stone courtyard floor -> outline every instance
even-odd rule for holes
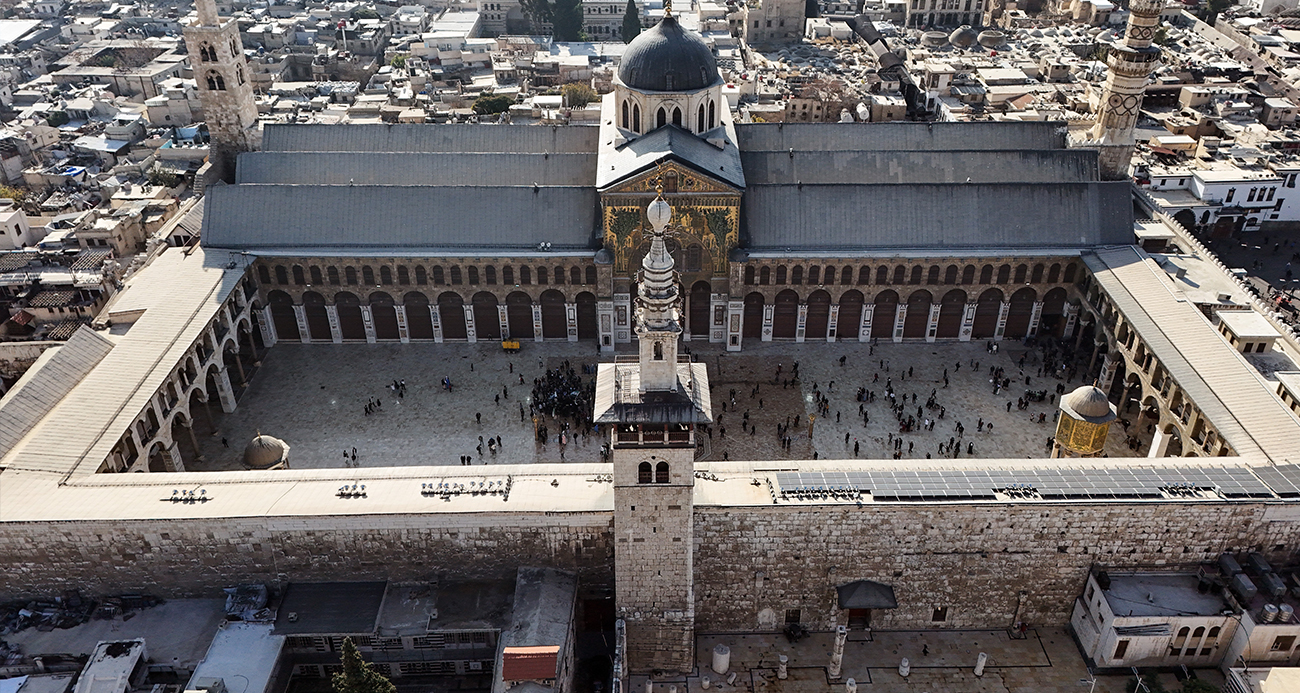
[[[690,693],[704,693],[704,678],[709,678],[708,691],[720,693],[844,693],[847,678],[855,679],[859,693],[948,693],[1078,691],[1082,693],[1123,693],[1128,676],[1092,676],[1069,634],[1062,628],[1030,628],[1025,639],[1011,639],[1007,631],[937,630],[915,631],[851,631],[844,652],[841,679],[831,680],[827,670],[834,638],[832,633],[815,633],[793,645],[781,634],[698,635],[696,669],[691,676],[655,678],[653,693]],[[711,669],[713,647],[721,642],[730,648],[730,672],[738,674],[731,685]],[[627,693],[646,693],[646,676],[632,676]],[[1197,676],[1217,686],[1224,682],[1218,671],[1197,670]],[[989,655],[983,675],[977,678],[972,670],[981,651]],[[788,679],[782,680],[777,677],[778,656],[788,656]],[[1180,688],[1173,675],[1160,675],[1168,691]],[[905,678],[899,675],[900,660],[908,657],[911,673]]]
[[[200,437],[201,462],[186,456],[187,469],[203,471],[242,469],[242,448],[259,431],[288,442],[291,468],[342,468],[344,451],[357,450],[359,467],[460,464],[460,455],[472,455],[474,464],[598,461],[602,438],[579,436],[562,450],[555,440],[560,426],[550,421],[551,443],[536,444],[526,402],[535,377],[568,361],[577,372],[611,356],[598,356],[592,343],[528,342],[518,354],[504,354],[497,344],[282,344],[270,349],[234,413],[224,415],[213,405],[216,434]],[[712,437],[702,435],[701,460],[853,458],[855,441],[860,459],[888,458],[894,453],[889,438],[899,430],[886,402],[885,385],[889,379],[900,397],[915,394],[918,402],[907,406],[913,415],[934,390],[938,405],[947,409],[932,431],[905,433],[901,458],[922,459],[956,436],[955,424],[965,425],[960,458],[1041,458],[1047,455],[1046,439],[1053,434],[1057,378],[1040,377],[1032,355],[1021,374],[1016,362],[1027,349],[1012,341],[1000,342],[998,354],[987,353],[984,343],[883,343],[873,349],[864,343],[748,343],[744,352],[726,352],[718,345],[695,342],[685,344],[709,369],[716,425]],[[830,415],[816,417],[811,440],[807,434],[808,414],[815,413],[814,390],[830,397]],[[1046,390],[1054,397],[1019,411],[1014,401],[1027,390]],[[1012,385],[996,396],[990,383],[989,366],[1004,367]],[[1115,425],[1108,448],[1109,456],[1134,456],[1123,443],[1123,429]],[[788,451],[776,436],[777,424],[801,419]],[[870,421],[864,424],[855,397],[858,386],[877,392],[877,400],[863,406]],[[475,451],[481,437],[500,436],[503,445],[497,454]],[[399,400],[387,386],[395,380],[406,380],[407,394]],[[372,397],[382,402],[382,410],[367,417],[363,408]],[[782,386],[798,361],[800,381]],[[992,431],[976,432],[979,418],[994,425]],[[1046,413],[1046,423],[1030,423],[1038,413]],[[449,376],[454,386],[450,393],[440,385]],[[744,413],[754,425],[742,432]],[[923,416],[937,417],[939,409],[923,410]],[[1080,384],[1077,378],[1066,386],[1067,392]],[[783,374],[773,385],[778,363]],[[951,384],[943,387],[944,368]]]

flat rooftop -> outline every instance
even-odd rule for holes
[[[1198,590],[1198,577],[1193,574],[1153,574],[1149,573],[1121,574],[1110,573],[1111,589],[1102,591],[1110,608],[1117,616],[1132,617],[1197,615],[1202,616],[1217,614],[1227,608],[1222,598],[1212,593],[1203,593]]]
[[[473,580],[430,583],[390,583],[384,596],[378,620],[377,634],[387,637],[424,634],[436,631],[474,630],[502,630],[508,623],[512,612],[515,586],[511,580]]]
[[[291,583],[280,605],[274,627],[274,635],[313,635],[374,634],[386,587],[385,582],[332,582],[328,583]]]

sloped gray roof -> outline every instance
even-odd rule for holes
[[[484,125],[438,124],[311,125],[267,125],[264,130],[262,151],[342,151],[365,152],[426,153],[440,152],[587,153],[596,151],[599,129],[595,126]]]
[[[590,185],[596,175],[596,156],[594,151],[586,154],[476,153],[448,153],[444,154],[365,152],[257,152],[242,154],[238,160],[237,183],[269,183],[311,185],[533,185]]]
[[[777,150],[787,152],[791,147],[797,151],[897,150],[954,150],[1059,149],[1065,147],[1065,124],[1055,122],[970,122],[936,123],[891,122],[866,124],[850,123],[759,123],[735,125],[741,151]]]
[[[750,185],[788,183],[885,183],[902,184],[925,183],[965,183],[968,178],[974,183],[1013,182],[1052,182],[1093,181],[1098,179],[1097,152],[1093,150],[1072,149],[1037,151],[1026,150],[1008,151],[847,151],[741,152],[745,178]]]
[[[1070,248],[1133,243],[1131,189],[1127,181],[1041,184],[817,185],[750,185],[743,200],[742,216],[748,249],[855,250],[890,248],[987,248],[1061,247]]]
[[[237,185],[210,188],[202,240],[205,247],[245,250],[395,248],[411,250],[484,248],[503,249],[532,249],[542,242],[552,243],[555,249],[591,248],[597,221],[597,195],[592,187],[472,186],[451,187],[387,186]]]
[[[745,180],[739,152],[722,126],[712,131],[726,138],[725,148],[720,149],[691,133],[672,125],[667,125],[618,147],[607,146],[603,147],[596,177],[596,188],[603,189],[670,158],[681,161],[703,173],[743,189]]]
[[[81,328],[66,343],[56,349],[40,367],[31,368],[0,403],[0,457],[4,456],[94,368],[113,347],[112,342],[88,328]]]

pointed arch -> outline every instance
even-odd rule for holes
[[[705,129],[705,107],[703,103],[698,106],[697,113],[697,132],[702,133]]]
[[[656,129],[663,126],[667,124],[667,114],[664,108],[660,107],[657,112],[656,117]]]
[[[639,104],[633,104],[632,129],[633,131],[639,134],[641,131],[641,114]]]
[[[621,125],[623,129],[629,129],[630,113],[629,102],[625,99],[622,103],[621,108]]]
[[[224,79],[220,73],[214,70],[212,70],[207,73],[206,80],[209,91],[224,91],[226,88]]]
[[[716,126],[716,108],[715,103],[711,98],[708,107],[708,129],[711,130]]]
[[[674,126],[683,127],[683,118],[681,109],[678,107],[674,107],[672,115],[672,122]]]

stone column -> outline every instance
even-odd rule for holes
[[[305,306],[296,303],[293,307],[300,335],[300,341],[303,343],[309,343],[311,339],[310,331],[305,312]]]
[[[261,318],[258,322],[263,337],[264,343],[268,348],[275,345],[278,340],[275,331],[271,311],[269,307],[264,307],[261,311]]]
[[[462,304],[462,308],[466,324],[467,338],[468,343],[477,343],[476,323],[472,304]]]
[[[432,326],[433,328],[435,343],[443,343],[444,339],[441,324],[441,319],[440,308],[438,304],[432,303],[429,307]]]
[[[504,304],[497,304],[497,314],[500,334],[502,335],[503,340],[509,337],[509,327],[507,306]]]
[[[1027,336],[1037,336],[1043,305],[1043,301],[1036,301],[1033,305],[1030,321],[1027,332]]]
[[[927,322],[926,339],[927,343],[936,341],[937,335],[937,329],[941,308],[940,304],[931,303]]]
[[[178,445],[174,440],[166,449],[168,457],[168,471],[173,472],[185,472],[183,460],[179,452]]]
[[[567,338],[569,342],[578,342],[578,337],[577,326],[576,303],[572,302],[566,302],[565,306]]]
[[[329,323],[332,341],[336,344],[342,343],[342,335],[337,312],[337,305],[331,304],[326,306],[327,316]]]
[[[806,333],[806,325],[808,309],[807,303],[801,301],[798,306],[796,334],[796,342],[801,343],[805,341]]]
[[[1087,324],[1080,322],[1078,329],[1075,336],[1075,349],[1077,350],[1081,345],[1082,340],[1086,331]]]
[[[874,304],[864,304],[862,311],[858,340],[860,343],[867,342],[871,340],[872,323],[874,314]]]
[[[831,343],[837,341],[839,304],[832,304],[830,307],[826,337],[826,342]]]
[[[892,339],[895,342],[901,342],[903,338],[905,323],[908,307],[906,303],[901,302],[896,305],[895,319]]]
[[[542,342],[544,339],[543,333],[542,310],[540,303],[533,302],[531,305],[533,321],[533,333],[535,342]]]
[[[727,341],[728,327],[726,323],[727,318],[723,316],[723,322],[719,323],[716,318],[720,315],[727,316],[729,303],[727,294],[713,293],[711,297],[709,322],[709,342],[714,343],[719,343]]]
[[[727,304],[727,351],[740,351],[743,340],[743,329],[744,307],[743,300],[730,300]]]
[[[237,406],[232,386],[229,379],[228,373],[226,368],[222,367],[217,370],[215,381],[217,385],[218,393],[223,412],[227,413],[231,413],[235,411]]]
[[[960,341],[971,341],[973,332],[973,325],[978,305],[976,302],[969,302],[965,304],[959,336]]]
[[[404,304],[397,304],[395,307],[396,316],[399,330],[399,338],[402,343],[410,343],[409,327],[408,326],[406,308]]]
[[[240,357],[240,351],[238,347],[238,342],[236,342],[236,350],[234,354],[237,369],[239,376],[239,380],[241,387],[246,386],[247,384],[247,378]]]
[[[202,461],[204,457],[198,444],[196,435],[193,428],[192,413],[191,415],[190,421],[183,426],[186,430],[193,447],[197,460]]]
[[[1066,303],[1065,312],[1065,324],[1062,336],[1068,338],[1073,335],[1073,332],[1078,324],[1077,320],[1079,311],[1079,307],[1075,305]]]
[[[766,342],[772,341],[773,335],[773,325],[774,305],[765,303],[763,307],[763,324],[761,341]]]
[[[615,310],[613,301],[603,300],[597,302],[598,332],[599,330],[600,349],[602,353],[613,353],[615,349],[616,338],[615,327]]]
[[[1004,335],[1007,319],[1009,312],[1010,302],[1003,301],[1000,305],[998,318],[993,340],[1001,340]]]
[[[360,306],[362,314],[364,330],[367,343],[376,343],[376,336],[371,308],[367,303]]]
[[[1164,433],[1162,427],[1157,425],[1156,429],[1153,434],[1150,448],[1147,455],[1148,458],[1153,458],[1164,457],[1167,453],[1171,437],[1169,434]]]
[[[1101,373],[1098,378],[1098,387],[1104,392],[1109,393],[1115,376],[1118,364],[1121,358],[1112,352],[1108,353],[1103,361]]]

